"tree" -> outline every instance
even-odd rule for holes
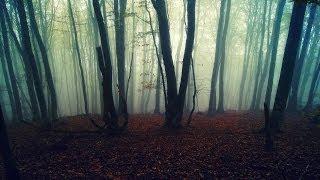
[[[228,31],[230,15],[231,4],[231,0],[227,0],[227,5],[225,19],[223,30],[222,42],[221,43],[222,49],[220,62],[221,60],[219,79],[219,99],[218,108],[218,112],[224,112],[224,75],[225,67],[226,41]]]
[[[273,86],[274,75],[276,63],[276,59],[280,34],[281,22],[283,14],[286,1],[287,0],[279,0],[278,3],[277,7],[276,14],[273,27],[271,44],[272,48],[271,49],[271,57],[270,61],[269,74],[267,84],[267,88],[265,98],[265,102],[267,106],[271,108],[270,103],[271,105],[271,97]]]
[[[88,98],[86,88],[84,73],[81,57],[79,44],[77,28],[76,27],[74,16],[71,3],[71,0],[68,0],[68,10],[70,18],[71,26],[73,33],[73,37],[74,45],[75,47],[78,60],[79,67],[80,71],[81,80],[81,84],[83,95],[85,109],[85,113],[87,114],[89,113],[88,104]]]
[[[267,4],[268,4],[267,0],[265,0],[264,5],[263,11],[262,26],[260,35],[261,37],[260,42],[259,53],[258,60],[257,58],[258,63],[255,74],[254,87],[253,93],[253,97],[251,103],[250,109],[252,110],[258,108],[257,104],[256,106],[257,98],[258,88],[259,82],[259,78],[261,74],[263,57],[263,52],[265,36],[266,23],[267,11]]]
[[[311,37],[311,30],[314,24],[314,22],[316,14],[317,6],[316,4],[312,4],[310,8],[310,12],[307,25],[305,35],[302,44],[300,55],[296,60],[296,64],[295,68],[294,73],[291,90],[292,92],[290,97],[289,95],[288,109],[291,110],[297,110],[298,100],[298,93],[300,82],[302,70],[303,65],[305,61],[307,53],[307,50],[309,46]]]
[[[29,15],[30,22],[31,26],[31,30],[32,30],[34,34],[38,44],[42,58],[44,66],[45,74],[48,87],[50,93],[51,111],[51,118],[53,118],[55,120],[57,117],[57,108],[58,110],[57,103],[57,97],[55,88],[52,74],[49,62],[48,54],[47,53],[47,49],[44,42],[43,41],[39,31],[38,25],[35,17],[33,4],[32,1],[33,0],[27,0],[27,4]]]
[[[281,127],[279,123],[283,120],[283,114],[286,107],[292,80],[295,63],[295,59],[297,56],[301,39],[303,26],[304,17],[306,9],[306,4],[304,3],[294,2],[288,36],[285,49],[282,66],[276,96],[272,113],[271,117],[272,127],[277,130]]]
[[[185,102],[186,91],[188,83],[193,48],[195,32],[195,8],[196,0],[187,0],[187,15],[188,23],[186,45],[183,60],[183,64],[179,91],[178,93],[177,84],[173,62],[171,44],[166,4],[164,0],[152,0],[153,7],[156,10],[159,27],[160,39],[163,61],[165,69],[166,78],[167,86],[167,98],[166,111],[165,115],[166,117],[165,126],[172,128],[177,128],[181,126],[183,111],[184,106]]]
[[[125,15],[127,3],[127,0],[114,0],[114,6],[115,24],[116,44],[117,65],[118,71],[118,84],[119,92],[120,96],[122,96],[127,93],[125,93],[125,41]],[[118,107],[119,105],[118,110],[120,114],[125,113],[124,110],[128,107],[124,107],[124,103],[121,97],[117,99],[119,100]]]
[[[101,48],[99,47],[97,48],[98,60],[99,68],[102,75],[103,99],[104,106],[103,113],[103,118],[105,122],[105,126],[110,130],[122,130],[127,127],[128,119],[127,109],[124,109],[124,116],[126,121],[123,126],[119,127],[118,120],[118,115],[115,108],[113,96],[112,82],[112,68],[110,52],[109,39],[108,32],[105,27],[104,22],[100,8],[99,1],[97,0],[92,1],[99,32],[100,34]],[[124,107],[126,107],[126,104],[124,100]],[[123,97],[120,93],[120,98]]]
[[[39,104],[41,115],[42,120],[44,120],[46,124],[50,123],[47,121],[48,117],[47,107],[43,90],[43,86],[40,77],[38,69],[33,52],[31,43],[30,39],[28,23],[27,22],[26,13],[24,8],[24,4],[23,0],[16,0],[16,4],[20,22],[21,31],[22,47],[24,56],[23,56],[30,65],[31,71],[33,77],[34,85],[37,97]]]
[[[12,107],[13,117],[14,122],[17,122],[17,120],[21,120],[23,119],[22,108],[21,110],[20,94],[18,88],[18,86],[12,63],[12,58],[10,50],[9,42],[8,33],[5,20],[4,17],[4,9],[1,5],[0,10],[1,11],[0,16],[1,29],[3,44],[3,48],[7,66],[8,69],[11,86],[7,87],[9,91],[10,94],[12,89],[12,92],[13,98],[11,99],[10,100],[13,105]],[[5,64],[3,60],[3,65]]]
[[[7,179],[14,179],[12,180],[20,179],[19,174],[19,172],[16,166],[15,160],[13,158],[12,152],[10,148],[7,131],[1,105],[0,106],[0,153],[3,159],[5,171],[6,171],[6,175]]]
[[[25,73],[27,74],[26,78],[26,82],[29,96],[31,104],[32,118],[34,120],[39,120],[40,116],[39,105],[39,101],[38,103],[37,97],[34,86],[34,82],[31,65],[29,61],[28,62],[28,58],[22,49],[22,46],[21,46],[16,34],[15,35],[14,29],[12,24],[12,20],[10,18],[8,10],[6,7],[7,6],[2,6],[3,10],[5,14],[5,19],[7,24],[8,30],[13,41],[18,51],[22,58],[22,60],[24,64],[25,69]],[[0,4],[5,4],[5,0],[1,0],[2,3]],[[21,32],[19,31],[18,31],[19,33]]]
[[[219,20],[218,27],[217,37],[214,66],[213,68],[211,82],[210,98],[209,102],[208,115],[212,115],[213,114],[217,111],[216,104],[216,91],[218,79],[218,74],[219,76],[219,94],[219,111],[223,111],[223,80],[224,66],[223,64],[221,69],[221,64],[224,63],[225,53],[225,44],[228,28],[230,12],[231,1],[221,1],[220,14]]]

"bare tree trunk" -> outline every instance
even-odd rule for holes
[[[48,125],[48,116],[47,107],[43,90],[43,85],[40,79],[38,68],[36,64],[35,58],[32,49],[29,33],[28,22],[27,24],[26,13],[24,8],[24,4],[22,0],[17,0],[17,4],[16,2],[19,17],[20,21],[21,31],[22,41],[25,57],[28,61],[30,63],[32,75],[33,75],[34,84],[40,109],[41,115],[42,120]]]
[[[115,23],[116,43],[117,66],[118,70],[118,80],[119,92],[119,96],[122,94],[123,96],[125,93],[125,42],[125,13],[127,4],[127,0],[114,0],[114,5]],[[119,101],[118,106],[118,113],[121,114],[124,112],[125,107],[121,97],[119,97]]]
[[[220,67],[219,82],[219,99],[218,108],[218,112],[224,112],[224,77],[225,63],[226,45],[226,41],[228,30],[230,17],[231,1],[232,0],[228,0],[227,3],[224,26],[223,29],[223,34],[221,43],[222,49],[220,63],[221,63]]]
[[[5,171],[6,169],[6,175],[7,179],[17,180],[20,179],[19,174],[19,172],[16,166],[15,160],[13,158],[12,152],[10,148],[7,131],[1,105],[0,106],[0,153],[3,159],[4,165]]]
[[[263,8],[263,15],[262,22],[261,35],[259,52],[257,69],[256,69],[255,73],[254,82],[253,98],[252,99],[250,108],[251,110],[255,110],[256,108],[257,94],[259,82],[259,78],[261,74],[262,66],[262,61],[266,59],[263,58],[263,52],[265,36],[266,23],[267,7],[268,2],[269,1],[265,0]]]
[[[271,118],[273,124],[272,126],[275,130],[279,130],[280,126],[280,123],[283,119],[283,113],[286,107],[292,80],[293,73],[295,65],[295,61],[293,61],[297,56],[301,39],[302,34],[303,24],[306,8],[306,4],[302,3],[294,2],[294,6],[292,12],[291,20],[290,25],[288,37],[286,46],[282,65],[280,77],[277,90],[274,106]]]
[[[11,83],[13,96],[14,104],[12,111],[12,112],[16,114],[16,117],[19,119],[13,119],[15,123],[18,120],[23,120],[22,108],[21,105],[20,98],[20,94],[18,89],[18,85],[14,71],[12,63],[12,58],[10,50],[9,42],[8,33],[4,17],[4,8],[0,7],[1,12],[0,15],[1,26],[3,42],[4,52],[10,79]]]
[[[78,59],[79,66],[81,79],[81,84],[83,95],[85,110],[85,114],[87,114],[89,113],[88,106],[88,100],[87,96],[85,80],[84,75],[84,71],[83,69],[81,57],[79,44],[78,39],[78,35],[77,30],[73,13],[72,9],[71,0],[68,0],[68,9],[71,22],[71,24],[73,32],[73,36],[75,43],[76,52]]]
[[[53,118],[55,120],[57,117],[57,97],[55,88],[52,74],[48,58],[47,50],[45,45],[41,37],[38,27],[35,17],[34,10],[34,8],[31,0],[27,0],[27,3],[30,21],[31,27],[37,41],[41,54],[44,66],[45,74],[48,85],[48,88],[50,93],[51,111],[51,118]]]

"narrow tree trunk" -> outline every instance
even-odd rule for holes
[[[266,22],[267,9],[267,5],[268,1],[266,0],[265,0],[264,4],[263,13],[262,23],[261,34],[260,45],[259,52],[257,69],[256,70],[254,80],[254,84],[253,97],[252,99],[250,108],[251,110],[255,110],[256,107],[257,95],[260,74],[261,74],[263,57],[263,52],[265,36]]]
[[[125,13],[127,4],[127,0],[114,0],[114,5],[115,23],[116,43],[117,66],[118,70],[118,81],[119,91],[118,114],[122,114],[126,108],[124,105],[122,98],[119,96],[123,96],[125,93],[125,41]]]
[[[221,56],[221,45],[223,34],[222,36],[223,30],[223,28],[225,20],[225,8],[227,4],[227,1],[223,0],[222,2],[221,0],[220,15],[219,19],[218,30],[216,40],[216,45],[215,58],[213,70],[211,80],[210,101],[209,99],[209,102],[208,115],[212,115],[216,110],[216,89],[220,65],[222,63],[220,62]]]
[[[267,88],[265,99],[265,103],[271,108],[271,98],[273,86],[274,75],[276,63],[277,51],[279,40],[280,34],[281,22],[283,14],[286,1],[287,0],[280,0],[278,3],[276,12],[276,16],[274,22],[273,30],[272,35],[272,41],[273,41],[272,45],[270,66],[268,79]]]
[[[71,22],[71,24],[73,32],[73,37],[75,42],[74,43],[76,49],[76,53],[78,58],[78,62],[80,71],[81,80],[81,84],[83,95],[85,110],[85,114],[87,114],[89,113],[88,106],[88,99],[86,89],[85,79],[84,75],[84,71],[83,69],[81,57],[79,44],[78,39],[78,35],[77,30],[73,13],[72,9],[71,0],[68,0],[68,9]]]
[[[225,20],[223,30],[223,34],[221,43],[222,49],[221,54],[221,58],[220,62],[221,62],[220,68],[219,81],[219,95],[218,112],[222,113],[223,111],[224,113],[224,77],[225,65],[226,47],[226,41],[228,30],[230,17],[231,1],[232,0],[228,0],[227,3],[225,18]]]

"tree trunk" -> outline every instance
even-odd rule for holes
[[[36,39],[40,50],[44,66],[45,74],[48,85],[48,88],[50,93],[51,111],[51,117],[54,121],[57,117],[57,97],[55,88],[52,74],[48,58],[47,50],[45,45],[41,37],[35,17],[33,4],[32,1],[33,0],[27,0],[27,4],[29,15],[30,20],[31,28],[34,33]]]
[[[0,7],[1,12],[0,15],[1,30],[3,43],[3,48],[7,66],[12,89],[9,87],[11,86],[8,87],[9,93],[12,91],[13,99],[12,98],[14,106],[12,106],[12,111],[14,119],[12,120],[15,122],[17,122],[17,120],[23,120],[22,110],[21,108],[20,95],[17,82],[12,63],[12,59],[9,45],[9,41],[8,36],[7,29],[4,17],[4,12],[3,8]],[[14,118],[19,118],[17,119]]]
[[[210,99],[209,102],[208,115],[211,115],[215,113],[216,111],[216,89],[220,65],[221,64],[220,59],[221,61],[221,48],[223,28],[225,20],[225,11],[227,3],[227,1],[223,0],[221,1],[220,14],[218,28],[218,30],[216,40],[216,45],[215,58],[211,81]]]
[[[280,127],[280,123],[283,119],[283,114],[286,107],[289,93],[291,85],[293,73],[295,65],[295,61],[294,61],[297,56],[301,39],[302,34],[303,24],[306,8],[306,4],[294,2],[294,6],[292,12],[291,20],[290,24],[288,37],[283,60],[280,77],[277,90],[274,106],[271,118],[273,125],[272,127],[278,131]]]
[[[85,80],[81,57],[79,44],[78,39],[78,35],[77,30],[73,13],[72,9],[71,0],[68,0],[68,9],[71,22],[71,24],[73,32],[73,36],[75,43],[76,52],[78,59],[79,66],[81,79],[81,84],[83,95],[85,110],[85,114],[87,114],[89,113],[88,106],[88,100],[87,96]]]
[[[291,90],[292,88],[292,93],[289,99],[288,105],[288,109],[291,110],[297,110],[298,106],[298,94],[299,86],[301,81],[300,81],[302,70],[307,53],[307,50],[309,46],[311,37],[311,30],[313,26],[316,14],[317,6],[318,5],[313,4],[310,9],[309,17],[308,19],[308,23],[306,29],[305,35],[303,39],[302,47],[300,53],[300,58],[299,56],[296,60],[296,64],[293,77],[292,85]]]
[[[167,91],[167,97],[166,116],[166,120],[165,125],[169,127],[176,128],[181,126],[181,122],[182,118],[185,100],[186,91],[188,83],[191,60],[194,42],[195,30],[195,6],[196,0],[188,0],[187,10],[188,24],[186,44],[183,61],[182,73],[181,78],[179,92],[178,94],[177,89],[177,83],[173,63],[171,45],[169,29],[169,24],[168,22],[166,5],[164,0],[152,0],[152,3],[156,11],[159,25],[161,47],[165,69],[168,90]]]
[[[36,64],[35,58],[32,49],[29,33],[28,22],[27,24],[26,13],[24,8],[24,4],[23,0],[17,0],[17,4],[16,2],[20,23],[21,28],[22,44],[23,50],[25,55],[24,55],[27,60],[30,64],[36,93],[39,104],[41,115],[42,120],[46,122],[48,125],[48,115],[46,102],[43,90],[43,85],[40,79],[38,68]]]
[[[224,77],[225,65],[226,43],[226,39],[227,37],[230,17],[231,1],[232,0],[228,0],[225,14],[225,20],[223,30],[223,34],[221,44],[222,47],[221,52],[221,57],[220,61],[221,65],[220,65],[219,84],[219,95],[218,112],[222,113],[223,111],[224,113]]]
[[[314,71],[313,77],[311,82],[311,86],[309,91],[308,98],[306,105],[304,108],[304,111],[308,111],[308,110],[312,109],[314,99],[316,92],[317,86],[317,82],[319,85],[320,73],[320,49],[319,51],[317,61],[318,62],[316,68],[315,73]]]
[[[6,173],[7,180],[8,179],[16,180],[20,179],[19,174],[19,172],[16,166],[15,160],[13,158],[12,152],[10,148],[7,131],[5,123],[1,105],[0,106],[0,153],[3,159],[4,166]]]
[[[271,99],[272,91],[273,87],[274,75],[275,70],[278,46],[280,34],[281,22],[283,14],[286,1],[287,0],[280,0],[278,3],[277,7],[276,14],[273,27],[272,38],[273,43],[272,44],[272,49],[270,53],[272,54],[271,57],[269,73],[268,79],[267,88],[265,99],[265,103],[266,103],[268,107],[272,108],[270,104],[271,104]]]
[[[250,109],[252,110],[256,110],[256,105],[259,81],[260,74],[261,74],[263,57],[263,52],[265,36],[266,23],[267,7],[268,7],[267,4],[268,3],[267,0],[265,0],[264,4],[263,13],[262,23],[261,34],[260,45],[259,52],[257,69],[256,70],[254,80],[254,84],[253,97],[251,103]]]
[[[125,13],[127,4],[127,0],[114,0],[114,5],[115,23],[116,43],[117,66],[118,70],[118,79],[119,95],[118,101],[119,99],[118,108],[118,113],[120,114],[124,113],[124,109],[126,109],[126,107],[124,107],[123,99],[119,96],[122,96],[126,93],[125,90],[125,38]]]

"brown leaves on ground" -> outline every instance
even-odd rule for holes
[[[270,153],[264,152],[264,134],[255,133],[262,127],[264,121],[262,113],[242,113],[228,112],[212,118],[197,114],[192,121],[192,126],[183,128],[173,132],[162,128],[163,116],[137,115],[130,118],[128,130],[120,135],[110,136],[105,134],[93,133],[68,134],[64,133],[38,131],[29,127],[21,127],[10,130],[11,139],[18,165],[23,177],[28,179],[35,178],[48,178],[52,179],[71,178],[149,178],[153,177],[162,178],[174,177],[205,178],[213,177],[260,178],[267,178],[278,179],[279,177],[296,179],[301,177],[308,178],[320,178],[320,133],[318,128],[308,126],[308,120],[295,114],[288,115],[283,126],[284,132],[276,136],[276,150]],[[79,116],[70,118],[59,126],[59,130],[75,131],[92,130],[94,129],[87,117]]]

